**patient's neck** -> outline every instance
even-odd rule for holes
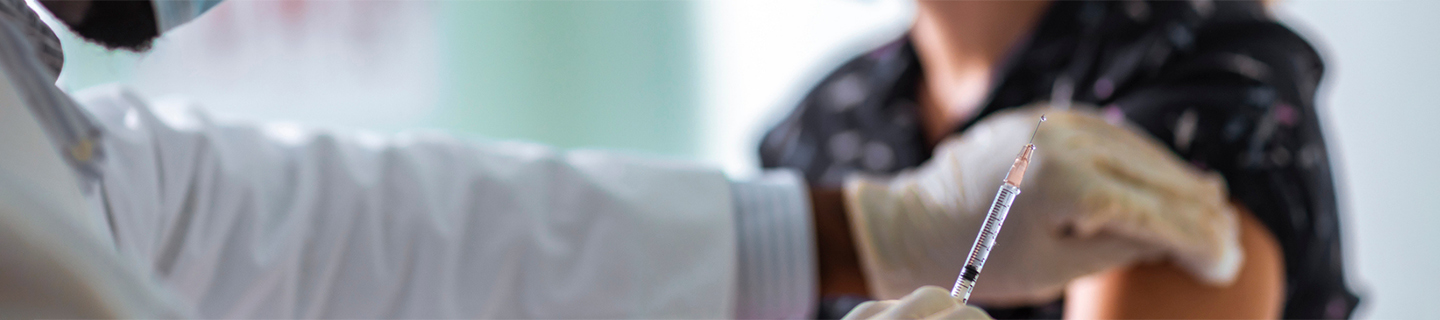
[[[919,1],[916,20],[910,35],[922,65],[925,76],[918,90],[921,118],[927,140],[933,145],[963,122],[974,116],[988,94],[995,69],[1009,51],[1031,30],[1048,6],[1050,1],[979,1]]]

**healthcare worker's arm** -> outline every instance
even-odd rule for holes
[[[814,231],[815,223],[810,214],[813,201],[808,203],[802,177],[792,171],[772,171],[759,178],[739,181],[732,184],[736,201],[736,227],[738,242],[738,283],[735,319],[789,319],[808,318],[816,305],[817,268],[825,262],[816,260],[815,248],[826,239],[817,239]]]
[[[1247,211],[1241,209],[1240,240],[1246,258],[1234,282],[1225,286],[1208,285],[1185,273],[1181,268],[1169,262],[1138,264],[1079,279],[1068,286],[1066,297],[1065,318],[1070,319],[1272,319],[1279,318],[1284,298],[1284,268],[1279,244],[1259,220]]]
[[[867,296],[871,294],[855,247],[851,227],[844,208],[843,194],[839,190],[818,188],[811,188],[810,192],[816,238],[817,277],[820,296],[829,296],[848,295]]]
[[[89,212],[79,182],[83,181],[61,156],[56,144],[63,116],[40,106],[71,102],[53,84],[53,73],[34,53],[39,52],[26,37],[36,35],[38,21],[20,1],[0,1],[0,319],[66,318],[81,319],[114,318],[178,318],[186,315],[163,290],[149,281],[144,269],[129,263],[116,253],[100,217]],[[47,116],[53,121],[40,121]]]
[[[731,182],[717,170],[692,164],[589,151],[564,152],[533,144],[470,141],[439,134],[374,135],[313,131],[293,126],[215,122],[184,103],[150,105],[138,96],[113,88],[101,88],[77,95],[106,130],[104,183],[119,251],[149,265],[162,281],[195,304],[201,317],[272,318],[326,317],[529,318],[652,318],[799,317],[809,310],[814,293],[813,239],[804,189],[795,175],[776,175],[745,182]]]

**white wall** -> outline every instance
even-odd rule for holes
[[[106,83],[123,83],[151,99],[174,97],[197,102],[219,119],[293,120],[316,126],[393,131],[427,124],[438,104],[441,75],[439,59],[442,34],[434,21],[435,2],[366,1],[362,2],[321,1],[226,1],[200,18],[167,32],[146,52],[110,51],[81,39],[55,21],[47,19],[63,44],[66,62],[57,84],[70,92]]]
[[[740,175],[755,173],[758,166],[758,142],[765,131],[787,113],[810,87],[835,67],[858,54],[896,38],[908,28],[908,22],[913,13],[913,6],[909,1],[815,0],[776,1],[756,0],[718,0],[704,2],[698,6],[700,55],[702,64],[701,95],[705,130],[701,158],[723,165],[729,173]]]

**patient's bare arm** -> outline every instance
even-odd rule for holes
[[[1197,281],[1174,263],[1167,262],[1133,265],[1078,279],[1067,287],[1065,307],[1065,319],[1274,319],[1280,317],[1283,300],[1284,263],[1279,245],[1271,233],[1247,210],[1237,204],[1240,215],[1240,238],[1245,260],[1234,283],[1225,287],[1210,286]]]

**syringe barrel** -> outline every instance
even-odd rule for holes
[[[1000,188],[993,202],[968,256],[964,269],[952,289],[952,297],[961,299],[961,303],[967,303],[976,280],[981,271],[1013,202],[1021,190],[1018,186],[1005,182]]]

